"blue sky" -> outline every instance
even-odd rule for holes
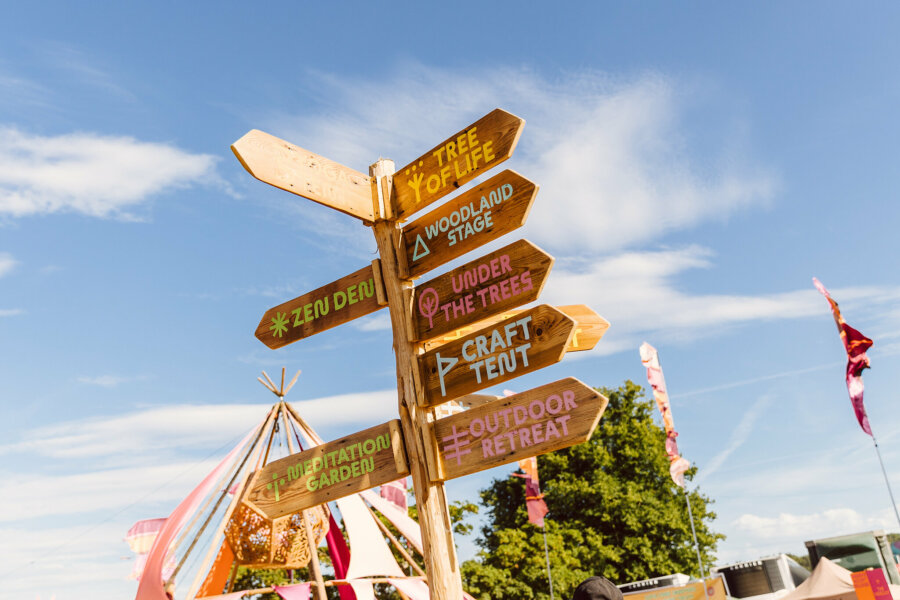
[[[781,551],[803,553],[805,539],[876,528],[897,529],[872,444],[855,423],[843,380],[843,352],[825,301],[811,286],[812,275],[829,287],[849,322],[876,341],[865,377],[867,408],[893,484],[900,487],[900,416],[893,410],[900,381],[900,278],[897,266],[899,100],[897,6],[811,3],[583,3],[550,9],[544,2],[375,5],[371,3],[157,3],[11,4],[0,21],[0,356],[0,561],[4,566],[2,598],[120,598],[134,593],[124,532],[137,519],[165,516],[246,430],[262,418],[273,398],[255,380],[260,371],[304,371],[289,398],[326,440],[395,418],[394,361],[384,311],[273,352],[252,335],[265,309],[364,267],[375,255],[374,237],[357,220],[254,181],[235,160],[228,146],[250,129],[259,128],[363,172],[381,156],[403,165],[498,106],[527,120],[517,151],[506,164],[542,186],[527,224],[481,252],[526,237],[557,257],[541,302],[589,305],[613,324],[598,348],[499,387],[520,391],[570,375],[594,386],[646,381],[636,349],[645,340],[659,348],[684,455],[699,466],[699,487],[716,501],[721,562]],[[449,482],[450,499],[470,498],[508,467]],[[473,555],[473,542],[458,539],[462,557]]]

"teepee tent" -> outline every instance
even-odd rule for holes
[[[280,387],[264,372],[260,381],[279,398],[264,418],[161,523],[145,561],[135,600],[152,600],[216,598],[234,600],[244,596],[273,591],[286,600],[309,599],[311,590],[317,600],[325,600],[325,586],[336,586],[342,600],[376,600],[374,583],[391,584],[405,600],[427,600],[429,596],[422,569],[411,553],[423,551],[420,529],[404,510],[370,490],[336,500],[349,548],[327,504],[273,519],[264,516],[243,500],[261,468],[274,460],[324,442],[284,398],[297,379],[299,372],[285,388],[283,368]],[[292,569],[308,568],[311,580],[293,585],[238,591],[233,589],[239,565],[257,569],[279,568]],[[324,580],[318,557],[318,546],[326,540],[334,571],[334,580]],[[376,515],[375,510],[385,517],[408,543],[408,549]],[[400,556],[410,574],[405,573],[391,548]]]
[[[858,600],[852,580],[850,571],[838,565],[826,558],[821,558],[809,578],[788,594],[782,597],[781,600]],[[900,599],[900,586],[890,586],[893,597]]]

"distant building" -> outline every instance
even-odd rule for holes
[[[714,567],[713,572],[724,576],[729,595],[734,598],[760,600],[770,600],[779,598],[794,589],[809,577],[810,572],[784,553],[755,560]]]
[[[815,568],[821,558],[825,557],[842,567],[854,572],[861,571],[871,568],[882,568],[890,584],[900,585],[900,575],[891,546],[884,531],[871,531],[847,535],[808,541],[805,542],[810,559],[811,567]]]
[[[683,586],[691,579],[688,575],[680,573],[673,574],[619,585],[616,586],[624,593],[640,592],[663,587],[674,586]]]

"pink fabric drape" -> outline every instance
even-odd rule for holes
[[[407,510],[400,510],[397,506],[381,497],[370,490],[367,490],[360,493],[363,498],[393,524],[415,549],[422,553],[423,547],[421,536],[421,530],[417,522],[410,517]]]
[[[422,579],[415,578],[397,579],[388,579],[392,585],[412,600],[430,600],[430,593],[426,582]],[[465,600],[474,600],[473,597],[465,592],[462,593]]]
[[[340,529],[332,515],[330,515],[330,525],[326,537],[327,544],[330,556],[331,556],[336,579],[344,579],[349,567],[350,557],[350,553]],[[346,586],[340,585],[338,590],[341,600],[357,600],[357,596],[351,586]]]
[[[309,600],[310,596],[310,582],[286,586],[272,586],[276,593],[285,600]]]
[[[239,453],[245,446],[257,429],[255,427],[178,506],[168,518],[160,531],[148,556],[136,595],[135,600],[168,600],[163,584],[163,570],[170,545],[201,502],[211,491]]]

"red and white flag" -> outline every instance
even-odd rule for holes
[[[679,455],[676,439],[678,435],[675,429],[670,404],[657,350],[645,341],[640,347],[640,354],[642,362],[646,368],[648,380],[653,390],[655,399],[663,420],[666,436],[665,449],[670,462],[670,475],[675,483],[680,487],[684,488],[684,472],[690,468],[690,462]]]

